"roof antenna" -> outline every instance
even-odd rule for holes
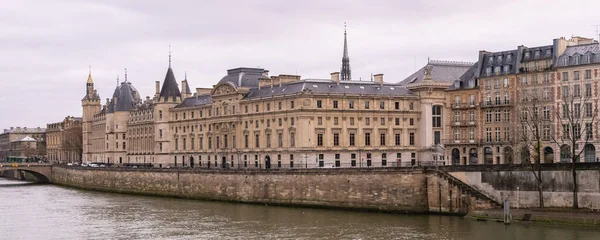
[[[125,67],[125,76],[124,74],[125,79],[124,82],[127,82],[127,70]]]
[[[119,75],[118,74],[116,79],[117,81],[117,88],[119,85]]]
[[[371,81],[373,81],[373,73],[371,73]]]
[[[592,25],[592,27],[596,27],[596,37],[598,37],[598,41],[600,41],[600,28],[599,30],[600,24],[596,24],[598,25]]]
[[[171,45],[169,42],[169,68],[171,68]]]
[[[187,81],[187,71],[185,71],[185,79],[183,79]]]

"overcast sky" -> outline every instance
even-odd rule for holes
[[[8,128],[12,126],[45,127],[47,123],[60,121],[67,115],[81,116],[81,99],[85,93],[88,65],[92,65],[92,75],[103,102],[112,95],[118,74],[123,81],[124,69],[128,69],[128,79],[145,97],[154,95],[154,81],[164,79],[168,63],[168,45],[172,46],[173,68],[178,81],[182,80],[187,70],[190,87],[210,87],[226,74],[227,69],[244,66],[267,68],[271,74],[297,74],[305,78],[329,78],[329,73],[340,70],[343,44],[344,22],[347,22],[349,51],[353,79],[369,80],[371,73],[384,73],[386,82],[398,82],[425,64],[428,57],[441,60],[476,61],[479,50],[499,51],[515,48],[519,45],[534,46],[551,44],[553,38],[576,35],[594,37],[596,30],[595,24],[600,24],[600,1],[552,1],[548,0],[488,1],[395,1],[351,1],[335,0],[271,1],[263,0],[241,1],[199,1],[118,0],[110,1],[58,0],[0,0],[0,128]]]

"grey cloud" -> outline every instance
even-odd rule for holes
[[[349,49],[354,78],[368,80],[371,73],[384,73],[386,81],[400,81],[424,64],[428,58],[446,60],[475,61],[479,50],[485,49],[494,51],[513,48],[521,44],[531,46],[550,44],[552,38],[574,34],[592,36],[595,30],[591,25],[598,23],[595,11],[600,5],[597,1],[581,1],[577,3],[552,2],[543,0],[483,1],[402,1],[380,0],[277,1],[273,0],[227,1],[89,0],[51,0],[44,1],[22,0],[4,3],[0,11],[0,105],[0,128],[14,126],[42,126],[49,122],[58,121],[66,115],[81,115],[80,100],[84,95],[88,66],[92,64],[92,73],[101,97],[111,96],[118,75],[123,79],[124,68],[128,69],[129,79],[143,95],[153,95],[155,80],[163,80],[167,65],[168,45],[172,45],[173,65],[178,81],[182,80],[186,70],[192,87],[210,87],[225,74],[227,69],[241,66],[266,67],[273,74],[300,74],[304,78],[328,78],[330,72],[339,71],[342,53],[343,23],[348,22]]]

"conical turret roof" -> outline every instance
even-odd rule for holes
[[[161,87],[160,97],[180,97],[181,93],[178,87],[178,85],[173,72],[172,68],[169,66],[164,80],[162,88]]]

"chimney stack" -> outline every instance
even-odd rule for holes
[[[156,95],[157,101],[160,95],[160,81],[156,81],[155,85]]]
[[[383,78],[384,74],[380,73],[381,74],[377,74],[373,75],[374,79],[375,82],[381,84],[383,84]]]
[[[340,81],[340,72],[334,72],[332,73],[331,74],[331,80],[337,83],[338,85]]]
[[[263,75],[267,77],[269,77],[269,70],[264,70]]]
[[[181,81],[182,89],[181,93],[182,99],[185,99],[187,97],[186,80],[182,80],[184,81]]]

